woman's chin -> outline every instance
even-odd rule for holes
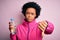
[[[28,22],[32,22],[34,20],[28,20]]]

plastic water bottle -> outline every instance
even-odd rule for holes
[[[11,33],[12,35],[15,34],[16,27],[14,22],[14,18],[11,18],[10,21],[10,25],[12,26]]]

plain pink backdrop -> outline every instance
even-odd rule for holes
[[[55,27],[54,28],[54,32],[50,35],[44,35],[44,36],[43,40],[60,40],[60,16],[59,18],[60,14],[59,15],[60,11],[60,0],[0,0],[0,40],[10,40],[9,36],[9,32],[10,33],[8,28],[9,26],[8,27],[8,22],[9,22],[11,17],[14,17],[15,18],[15,22],[17,26],[19,24],[23,21],[24,17],[21,13],[21,9],[24,3],[31,1],[37,2],[41,7],[42,8],[41,13],[41,14],[37,19],[37,21],[47,20],[52,22],[53,23]]]

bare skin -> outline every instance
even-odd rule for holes
[[[33,8],[28,8],[26,11],[26,15],[25,13],[26,16],[25,17],[28,22],[30,22],[34,20],[36,16],[36,10]]]

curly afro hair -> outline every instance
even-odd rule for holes
[[[40,14],[41,8],[37,3],[33,2],[29,2],[25,4],[24,4],[22,8],[22,12],[24,16],[25,16],[25,15],[27,8],[35,8],[36,10],[36,17],[34,18],[37,18]]]

